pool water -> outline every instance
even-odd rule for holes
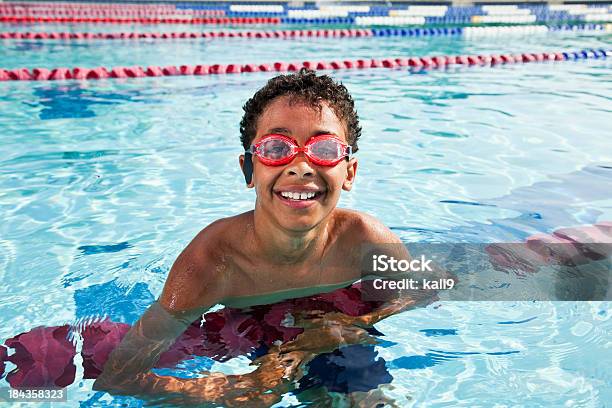
[[[0,338],[6,339],[37,326],[55,326],[102,316],[132,324],[158,296],[173,260],[195,234],[213,220],[253,209],[255,192],[246,189],[237,163],[241,150],[238,127],[243,104],[273,73],[244,75],[150,78],[123,80],[0,83],[0,212]],[[519,242],[531,234],[612,219],[612,153],[609,139],[612,132],[612,65],[608,59],[571,62],[464,68],[410,74],[404,69],[351,70],[332,72],[354,95],[363,126],[357,182],[352,192],[343,194],[340,205],[372,214],[389,226],[405,242]],[[605,357],[610,354],[609,332],[612,328],[609,302],[442,302],[388,318],[375,327],[385,335],[376,349],[395,379],[381,389],[400,406],[503,406],[507,405],[600,407],[612,400],[612,376]],[[558,51],[609,47],[611,36],[561,32],[523,37],[465,39],[453,37],[280,40],[89,41],[80,43],[15,40],[0,42],[1,68],[204,64],[371,58],[449,54]],[[91,391],[93,380],[79,381],[82,370],[77,361],[77,380],[69,389],[72,405],[97,406],[118,403],[141,405],[140,400]],[[201,362],[213,371],[244,372],[247,360],[241,357],[225,363]],[[289,392],[279,405],[302,404]],[[3,25],[0,31],[14,31],[14,27]]]

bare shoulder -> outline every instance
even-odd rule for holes
[[[335,223],[341,235],[351,237],[352,240],[356,240],[362,243],[401,243],[401,240],[386,226],[378,219],[368,214],[353,210],[343,209],[335,209]]]
[[[371,215],[351,210],[342,210],[338,214],[338,223],[342,232],[338,234],[343,237],[339,243],[338,248],[342,249],[343,257],[348,263],[356,265],[361,273],[361,277],[372,274],[367,266],[365,270],[363,265],[371,265],[370,261],[374,255],[378,256],[383,255],[397,259],[410,259],[411,255],[398,236],[397,236],[386,226],[379,220]],[[376,272],[375,276],[385,276],[385,273]]]
[[[161,304],[168,310],[175,311],[181,311],[204,307],[209,307],[220,302],[225,298],[228,285],[227,262],[224,256],[230,251],[236,235],[248,227],[250,217],[248,212],[236,216],[220,219],[208,225],[200,231],[180,254],[174,263],[166,280],[160,300]]]

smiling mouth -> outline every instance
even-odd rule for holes
[[[276,191],[275,194],[280,200],[286,204],[296,208],[304,208],[313,204],[321,199],[325,195],[325,191]]]
[[[295,201],[303,201],[314,200],[321,196],[324,193],[319,191],[299,192],[295,192],[284,191],[276,193],[282,197],[282,198]]]

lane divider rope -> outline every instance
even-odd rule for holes
[[[96,24],[220,24],[224,25],[237,24],[267,24],[271,25],[280,24],[316,25],[321,24],[370,26],[401,26],[435,24],[491,24],[502,23],[507,24],[514,23],[523,25],[527,22],[500,21],[494,22],[484,21],[460,20],[453,18],[442,18],[438,21],[428,21],[423,17],[390,17],[384,21],[360,19],[360,17],[337,17],[306,19],[301,18],[261,16],[245,17],[231,16],[219,17],[183,16],[170,18],[150,16],[146,17],[95,17],[91,16],[73,17],[61,17],[0,15],[0,23],[57,23],[68,24],[73,23]],[[588,22],[603,23],[612,22],[612,13],[606,16],[597,14],[592,17],[567,19],[550,18],[541,20],[537,22],[552,24]],[[534,23],[534,20],[527,23]]]
[[[170,66],[164,67],[156,66],[142,67],[138,66],[130,67],[115,67],[108,70],[104,67],[92,68],[57,68],[53,69],[37,68],[30,70],[26,68],[21,68],[9,70],[0,69],[0,81],[37,81],[74,79],[79,80],[95,80],[107,78],[139,78],[143,77],[215,75],[262,72],[277,72],[298,71],[301,67],[319,70],[330,70],[409,67],[416,70],[439,68],[445,68],[451,65],[482,66],[493,66],[505,64],[541,62],[548,61],[563,61],[587,59],[604,59],[612,56],[612,50],[595,49],[573,52],[535,53],[480,55],[468,55],[371,59],[324,61],[306,61],[297,63],[277,62],[270,64],[227,64]]]
[[[132,24],[136,23],[141,24],[222,24],[226,25],[231,24],[280,24],[282,19],[274,17],[254,17],[250,18],[238,17],[218,17],[196,18],[67,18],[61,17],[57,18],[39,17],[28,17],[0,16],[0,22],[5,23],[101,23],[124,24]]]
[[[70,11],[66,10],[62,11],[60,10],[52,12],[43,12],[35,10],[21,11],[9,11],[3,10],[0,6],[0,15],[8,17],[31,18],[102,18],[108,17],[123,18],[160,18],[166,16],[176,17],[179,16],[189,17],[202,16],[217,17],[226,15],[224,10],[182,10],[178,9],[174,10],[152,11],[142,10],[115,10],[111,9],[107,10],[74,10]]]
[[[75,9],[71,10],[67,9],[51,10],[47,11],[34,9],[15,10],[3,9],[0,2],[0,15],[9,17],[32,18],[42,17],[51,18],[57,18],[68,17],[72,18],[87,17],[118,17],[133,18],[137,17],[144,18],[157,18],[165,16],[225,16],[225,10],[192,10],[170,9],[151,10],[131,9]],[[258,17],[266,17],[262,15]]]
[[[280,4],[274,5],[248,5],[211,3],[206,5],[182,3],[168,4],[123,4],[70,2],[5,2],[0,2],[0,15],[16,17],[90,17],[118,17],[120,13],[127,17],[147,17],[152,18],[171,13],[182,15],[212,14],[230,17],[280,17],[283,24],[350,24],[365,25],[448,24],[480,24],[503,23],[522,24],[540,22],[612,22],[612,9],[605,3],[588,5],[584,4],[557,5],[531,4],[516,5],[432,6],[412,5],[378,6],[335,6],[323,5],[303,8]]]
[[[336,29],[245,31],[218,31],[196,32],[131,32],[99,33],[85,32],[81,33],[67,32],[0,32],[0,39],[70,40],[109,40],[158,39],[184,39],[207,38],[211,39],[242,38],[252,39],[283,38],[319,37],[332,38],[379,37],[445,36],[462,35],[468,37],[497,36],[535,34],[542,34],[557,31],[571,31],[608,32],[612,31],[612,25],[605,25],[590,24],[588,25],[545,26],[541,25],[521,26],[429,28],[397,29]]]
[[[36,1],[38,2],[24,1],[17,2],[11,1],[6,1],[1,3],[2,7],[20,9],[48,9],[52,10],[59,9],[71,9],[80,8],[103,9],[113,8],[130,9],[173,9],[177,6],[168,4],[156,4],[150,3],[138,4],[124,3],[98,2],[94,3],[90,2],[76,2],[54,1]]]
[[[38,3],[20,4],[4,2],[0,4],[0,14],[9,13],[22,16],[35,14],[50,17],[55,17],[68,14],[79,13],[89,14],[92,13],[152,13],[156,14],[175,13],[179,13],[204,14],[211,13],[215,15],[222,15],[226,12],[223,8],[217,7],[202,9],[176,8],[176,5],[159,5],[149,4],[142,5],[130,4],[74,3],[70,4],[62,3]]]
[[[91,33],[51,32],[52,33],[40,32],[0,32],[0,39],[43,39],[60,40],[119,39],[171,39],[214,38],[282,38],[305,37],[366,37],[373,36],[372,30],[368,29],[341,29],[335,30],[321,29],[319,30],[287,30],[265,31],[219,31],[197,32],[170,32],[166,33],[152,32]]]

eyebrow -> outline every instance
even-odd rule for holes
[[[316,130],[313,135],[313,136],[320,135],[327,135],[327,134],[331,135],[338,136],[335,132],[327,130],[321,129],[323,130]]]
[[[291,132],[289,129],[285,128],[273,128],[268,130],[267,134],[273,134],[277,133],[284,134],[291,134]]]
[[[286,128],[273,128],[268,130],[267,134],[291,134],[290,130]],[[319,129],[314,132],[313,132],[312,136],[324,135],[328,134],[336,136],[338,136],[336,133],[331,131],[322,129]]]

